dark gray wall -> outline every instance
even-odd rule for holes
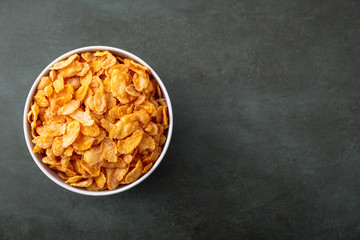
[[[164,1],[2,1],[0,5],[0,116],[1,155],[0,168],[0,239],[150,239],[360,239],[360,234],[360,124],[360,83],[359,79],[360,1],[253,1]],[[69,50],[89,45],[109,45],[127,50],[141,57],[155,69],[167,87],[173,103],[175,122],[173,139],[167,155],[157,170],[144,182],[132,190],[114,196],[97,198],[81,196],[62,189],[49,180],[36,166],[26,148],[22,127],[22,114],[26,96],[35,78],[48,63]]]

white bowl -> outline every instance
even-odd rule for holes
[[[144,180],[158,167],[165,155],[169,146],[173,129],[173,114],[172,107],[168,93],[163,83],[160,78],[152,68],[148,64],[138,57],[133,54],[118,48],[103,46],[91,46],[87,47],[79,48],[68,52],[62,55],[53,61],[42,71],[33,84],[30,90],[25,104],[23,122],[24,134],[28,149],[33,159],[37,165],[46,176],[54,182],[65,189],[69,190],[76,193],[92,196],[102,196],[120,193],[132,188],[140,183]],[[159,84],[160,86],[168,106],[169,120],[169,125],[167,139],[165,143],[161,154],[158,159],[150,170],[133,183],[126,185],[120,185],[116,190],[105,190],[96,192],[71,186],[67,184],[51,169],[41,161],[42,155],[33,153],[34,144],[32,143],[32,139],[30,125],[27,120],[27,113],[29,112],[31,103],[41,77],[49,73],[49,68],[57,62],[62,60],[76,53],[89,52],[93,52],[98,50],[102,51],[107,50],[117,56],[131,59],[149,68],[153,76]]]

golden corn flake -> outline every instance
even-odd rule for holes
[[[139,129],[139,122],[135,121],[118,121],[114,126],[109,133],[109,137],[115,139],[123,139],[130,135],[134,132]]]
[[[110,77],[106,77],[103,82],[104,87],[104,91],[108,93],[112,92],[111,91],[111,79]]]
[[[40,146],[36,145],[35,144],[33,151],[33,153],[42,153],[43,151],[43,150]]]
[[[60,93],[59,92],[64,89],[64,81],[63,77],[59,76],[58,76],[56,80],[53,83],[54,88],[56,93]]]
[[[154,163],[150,163],[146,165],[143,169],[142,174],[144,174],[148,172],[151,168],[153,164]]]
[[[84,187],[84,188],[88,187],[93,183],[93,179],[92,178],[88,178],[88,179],[75,183],[70,183],[70,185],[77,187]]]
[[[63,106],[58,110],[58,114],[64,115],[68,115],[72,113],[77,109],[78,109],[80,105],[80,101],[78,100],[71,100]]]
[[[107,132],[111,132],[111,131],[114,126],[114,124],[110,122],[110,121],[106,119],[102,119],[101,121],[101,125]]]
[[[35,138],[35,131],[37,124],[38,116],[40,111],[39,107],[36,102],[34,102],[31,107],[31,109],[27,115],[27,119],[30,124],[31,128],[32,137]]]
[[[88,52],[84,52],[86,53],[82,53],[81,56],[86,62],[92,61],[98,59],[93,55],[95,54]]]
[[[56,70],[61,69],[66,67],[76,59],[79,57],[77,54],[75,54],[69,57],[65,60],[55,63],[53,67],[50,69],[52,69]]]
[[[165,144],[166,140],[167,139],[165,135],[161,134],[163,135],[160,135],[160,141],[158,145],[161,146]]]
[[[74,98],[75,99],[81,101],[82,103],[85,98],[87,94],[89,87],[88,85],[83,85],[81,86],[76,90]]]
[[[155,150],[156,145],[154,139],[150,136],[149,135],[144,133],[142,137],[141,141],[138,146],[138,149],[140,153],[146,150],[151,150],[151,151]]]
[[[104,69],[108,69],[115,65],[117,61],[115,57],[113,55],[109,54],[108,56],[109,56],[102,64],[102,68]]]
[[[96,164],[92,166],[91,166],[88,164],[82,159],[80,162],[82,168],[89,174],[93,177],[95,177],[99,176],[99,175],[101,171],[101,166],[100,164]]]
[[[75,140],[78,136],[80,131],[80,123],[76,121],[72,121],[67,125],[65,133],[63,136],[63,147],[65,148],[71,145]]]
[[[124,59],[124,64],[133,71],[137,73],[141,73],[149,71],[150,70],[146,67],[138,63],[137,63],[130,59]]]
[[[47,98],[46,99],[46,94],[44,90],[38,90],[34,97],[35,104],[36,102],[39,107],[47,107],[49,106],[49,102]]]
[[[65,133],[66,129],[66,124],[64,123],[58,123],[50,120],[46,122],[45,122],[43,126],[44,127],[44,131],[48,132],[52,135],[56,137],[57,136],[61,136]]]
[[[88,85],[91,83],[93,75],[92,71],[88,71],[85,75],[80,78],[80,82],[83,86]]]
[[[114,176],[119,182],[123,180],[123,179],[127,173],[129,169],[129,167],[125,168],[119,168],[115,169],[114,174]]]
[[[82,68],[82,63],[81,63],[78,61],[73,61],[66,67],[61,69],[59,73],[60,76],[64,78],[68,78],[74,76],[75,76],[81,71],[83,67]]]
[[[130,172],[129,172],[125,178],[125,182],[126,184],[131,183],[135,181],[141,176],[143,169],[143,164],[141,160],[138,160],[134,169]]]
[[[149,85],[150,79],[149,81],[149,76],[148,74],[144,72],[145,73],[141,74],[135,73],[133,77],[133,82],[136,90],[140,92],[147,88]]]
[[[51,149],[55,156],[59,156],[62,155],[65,149],[63,146],[63,144],[62,137],[56,137],[53,142],[51,148]]]
[[[134,101],[134,105],[141,105],[146,99],[145,95],[141,95],[137,97],[135,103]]]
[[[46,164],[54,166],[59,165],[59,164],[56,160],[51,158],[52,157],[46,156],[42,158],[42,162]]]
[[[81,135],[83,134],[79,135],[73,143],[73,148],[79,151],[85,151],[91,148],[91,147],[95,140],[95,138],[89,136]]]
[[[94,144],[96,144],[96,145],[101,143],[106,136],[107,134],[105,130],[104,129],[100,129],[100,131],[99,135],[95,137],[95,141]]]
[[[37,87],[27,118],[31,128],[35,153],[43,154],[42,161],[55,171],[59,177],[72,186],[86,189],[90,191],[109,190],[115,189],[121,184],[129,184],[135,181],[150,170],[160,155],[166,140],[164,129],[168,128],[169,122],[167,106],[160,87],[154,79],[148,68],[130,59],[123,59],[112,54],[108,51],[98,51],[94,53],[89,52],[74,54],[52,66],[48,75],[41,78]]]
[[[141,130],[137,130],[129,137],[123,140],[119,140],[117,144],[119,154],[128,154],[130,153],[138,146],[142,139],[143,133]]]
[[[146,126],[145,130],[149,135],[154,136],[158,134],[158,129],[157,125],[153,122],[150,121]]]
[[[48,134],[43,134],[45,135],[38,136],[33,139],[32,142],[37,145],[43,149],[45,149],[49,147],[51,147],[52,143],[53,143],[54,137],[52,135]]]
[[[80,63],[82,64],[82,68],[80,72],[77,73],[77,76],[81,76],[81,77],[85,75],[90,70],[90,66],[89,64],[85,62],[86,63]]]
[[[100,188],[103,188],[106,182],[106,178],[104,174],[101,172],[99,176],[95,177],[95,181],[96,185]]]
[[[43,90],[49,85],[52,83],[51,78],[48,76],[44,77],[41,78],[39,83],[37,87],[37,90]]]
[[[141,93],[136,90],[134,86],[134,84],[131,84],[126,87],[126,92],[130,95],[137,97],[141,95]]]
[[[115,142],[111,139],[107,137],[101,142],[101,146],[100,146],[105,160],[106,160],[109,162],[117,162],[117,155],[116,157],[117,151],[117,146]]]
[[[91,126],[87,126],[81,125],[81,129],[80,130],[83,135],[85,135],[93,137],[97,137],[100,133],[100,129],[96,123],[94,122]]]
[[[151,156],[148,156],[142,159],[142,160],[144,163],[148,163],[155,162],[161,153],[161,149],[162,148],[158,147],[149,155]]]
[[[71,177],[65,182],[68,183],[75,183],[85,179],[87,179],[83,176],[76,175],[78,176]]]
[[[123,154],[123,159],[125,163],[130,164],[130,162],[131,162],[133,158],[131,154],[125,154],[124,156]]]
[[[128,164],[127,164],[123,161],[120,159],[119,158],[117,162],[109,162],[107,161],[103,162],[102,166],[105,168],[127,168],[128,166]]]
[[[165,106],[163,106],[162,110],[163,116],[163,121],[164,125],[168,125],[167,109],[167,107]]]
[[[85,111],[78,109],[69,115],[73,118],[73,119],[82,124],[85,126],[90,126],[94,124],[94,120],[91,117],[89,111]]]
[[[107,182],[107,186],[109,190],[113,190],[117,188],[120,183],[117,179],[114,173],[115,171],[115,169],[113,168],[106,168],[106,174]]]
[[[72,156],[73,152],[73,148],[71,145],[65,149],[63,153],[65,156],[70,157]]]
[[[84,161],[91,166],[96,164],[102,161],[103,159],[103,154],[100,148],[101,147],[94,147],[88,150],[84,153]]]
[[[66,81],[66,84],[72,86],[73,89],[76,90],[80,87],[81,83],[80,82],[80,78],[78,77],[70,77],[72,78],[68,78]]]
[[[45,94],[46,97],[50,97],[53,93],[54,90],[52,85],[54,84],[49,84],[51,85],[46,86],[44,90]]]
[[[94,109],[96,113],[103,113],[106,109],[106,98],[104,92],[100,92],[100,91],[96,93],[95,94],[93,98],[94,104]]]

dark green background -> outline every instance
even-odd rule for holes
[[[360,239],[360,120],[360,1],[272,1],[266,0],[226,1],[151,1],[147,0],[123,1],[2,1],[0,5],[0,116],[1,155],[0,168],[0,239],[247,239]],[[114,196],[96,198],[79,195],[62,189],[49,180],[36,166],[26,148],[22,126],[23,108],[27,94],[36,77],[48,63],[69,50],[89,45],[106,45],[125,49],[141,57],[155,69],[168,89],[173,104],[175,121],[173,137],[168,153],[159,167],[148,179],[135,188]]]

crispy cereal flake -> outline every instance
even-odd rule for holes
[[[90,191],[112,190],[123,184],[129,184],[135,181],[150,170],[162,152],[162,147],[166,141],[166,130],[169,126],[168,108],[159,85],[148,68],[130,59],[124,59],[114,55],[108,51],[97,51],[74,54],[65,59],[54,64],[50,69],[49,74],[41,78],[28,113],[27,118],[31,128],[32,140],[35,145],[33,151],[42,155],[42,162],[55,171],[59,177],[72,186],[86,189]]]

